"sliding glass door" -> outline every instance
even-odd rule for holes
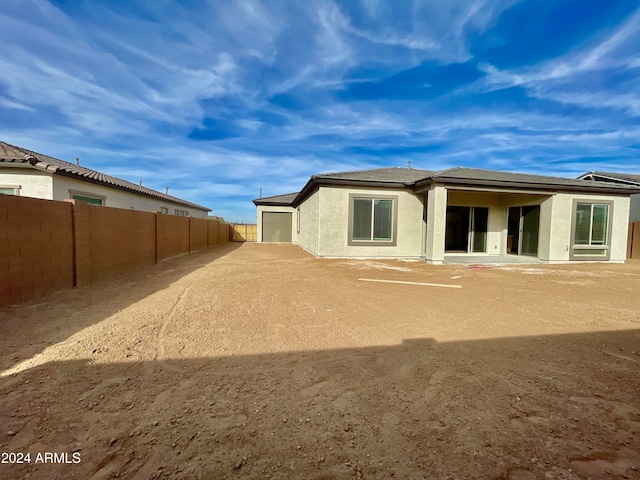
[[[487,245],[488,213],[488,208],[484,207],[472,207],[448,206],[446,216],[445,248],[445,252],[450,253],[486,253]]]
[[[530,256],[537,256],[538,252],[540,209],[540,205],[532,205],[534,206],[509,207],[508,214],[507,237],[507,253]]]

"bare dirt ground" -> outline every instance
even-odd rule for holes
[[[40,301],[0,310],[0,452],[31,453],[31,464],[0,463],[0,478],[68,479],[255,478],[291,479],[394,478],[465,479],[640,479],[640,261],[620,265],[507,266],[475,270],[459,266],[429,266],[418,262],[315,259],[293,245],[230,245],[187,256],[84,289],[59,292]],[[363,282],[363,278],[461,285],[460,289],[412,285]],[[42,463],[46,452],[67,453],[68,463]]]

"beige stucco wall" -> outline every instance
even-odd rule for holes
[[[459,188],[434,185],[427,192],[415,193],[409,190],[376,189],[322,186],[300,206],[300,233],[297,233],[297,213],[294,207],[258,207],[258,241],[261,241],[261,220],[263,211],[292,212],[293,241],[315,255],[330,257],[367,257],[371,258],[394,257],[425,258],[429,263],[440,264],[444,259],[446,216],[446,205],[487,207],[489,211],[487,239],[487,254],[506,254],[508,208],[513,206],[540,205],[538,257],[541,261],[555,263],[570,261],[571,229],[574,199],[589,201],[613,201],[612,220],[612,232],[610,242],[610,261],[625,261],[630,204],[629,197],[557,193],[515,193],[463,190]],[[398,196],[397,223],[397,243],[393,246],[348,246],[349,212],[349,197],[351,193],[369,195]],[[427,221],[423,221],[425,209]]]
[[[448,193],[445,187],[434,185],[426,192],[426,209],[427,213],[426,230],[426,243],[424,256],[427,262],[433,264],[442,264],[444,259],[446,219],[446,210]]]
[[[293,229],[293,241],[314,255],[318,255],[319,233],[320,228],[319,223],[320,199],[320,191],[322,187],[309,197],[298,207],[300,211],[300,225],[297,225],[297,212],[294,210]]]
[[[395,190],[375,188],[358,188],[320,187],[319,192],[319,236],[318,255],[332,257],[366,257],[370,258],[393,257],[412,257],[417,258],[421,257],[424,229],[422,219],[424,204],[424,194],[416,194],[409,190]],[[374,243],[370,246],[348,246],[349,208],[349,194],[381,195],[386,196],[390,195],[398,197],[397,220],[397,243],[393,246],[381,246]]]
[[[29,197],[51,200],[53,197],[53,186],[52,175],[37,170],[13,167],[4,167],[0,169],[0,186],[20,186],[19,195]]]
[[[550,228],[551,232],[548,258],[540,257],[541,260],[551,262],[566,262],[570,261],[571,231],[571,225],[573,214],[573,203],[575,199],[589,202],[608,201],[613,202],[611,238],[610,243],[610,261],[623,262],[626,258],[626,249],[628,234],[629,213],[630,201],[629,197],[580,194],[559,194],[554,195],[550,215]]]
[[[169,214],[174,214],[175,209],[188,211],[190,216],[197,218],[208,218],[208,212],[191,208],[187,206],[124,191],[100,185],[55,175],[53,178],[53,200],[63,200],[72,198],[70,191],[77,193],[82,193],[105,197],[104,205],[111,207],[147,211],[160,212],[162,207],[169,208]]]
[[[281,212],[292,213],[292,239],[295,243],[295,237],[296,227],[295,223],[296,219],[296,214],[295,209],[291,207],[281,206],[258,206],[257,209],[257,242],[262,242],[262,212]]]

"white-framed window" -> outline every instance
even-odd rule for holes
[[[21,187],[20,185],[0,185],[0,194],[9,195],[13,195],[17,196],[20,195],[20,191]]]
[[[169,212],[169,211],[168,207],[161,207],[160,212],[162,214],[168,214]]]
[[[348,244],[355,246],[373,245],[388,246],[396,245],[397,210],[398,196],[349,194],[349,231]]]
[[[612,216],[613,202],[605,201],[584,201],[574,200],[573,210],[571,246],[570,258],[574,260],[591,259],[608,259],[610,255],[611,220]]]
[[[106,197],[82,192],[76,192],[70,191],[70,196],[73,200],[84,202],[88,204],[93,205],[104,206],[105,204]]]
[[[189,212],[184,210],[176,209],[175,210],[175,215],[180,216],[189,216]]]

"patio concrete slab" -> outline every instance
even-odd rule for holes
[[[541,264],[537,257],[522,256],[516,255],[466,255],[445,255],[444,264],[484,264],[482,265],[491,264]]]

